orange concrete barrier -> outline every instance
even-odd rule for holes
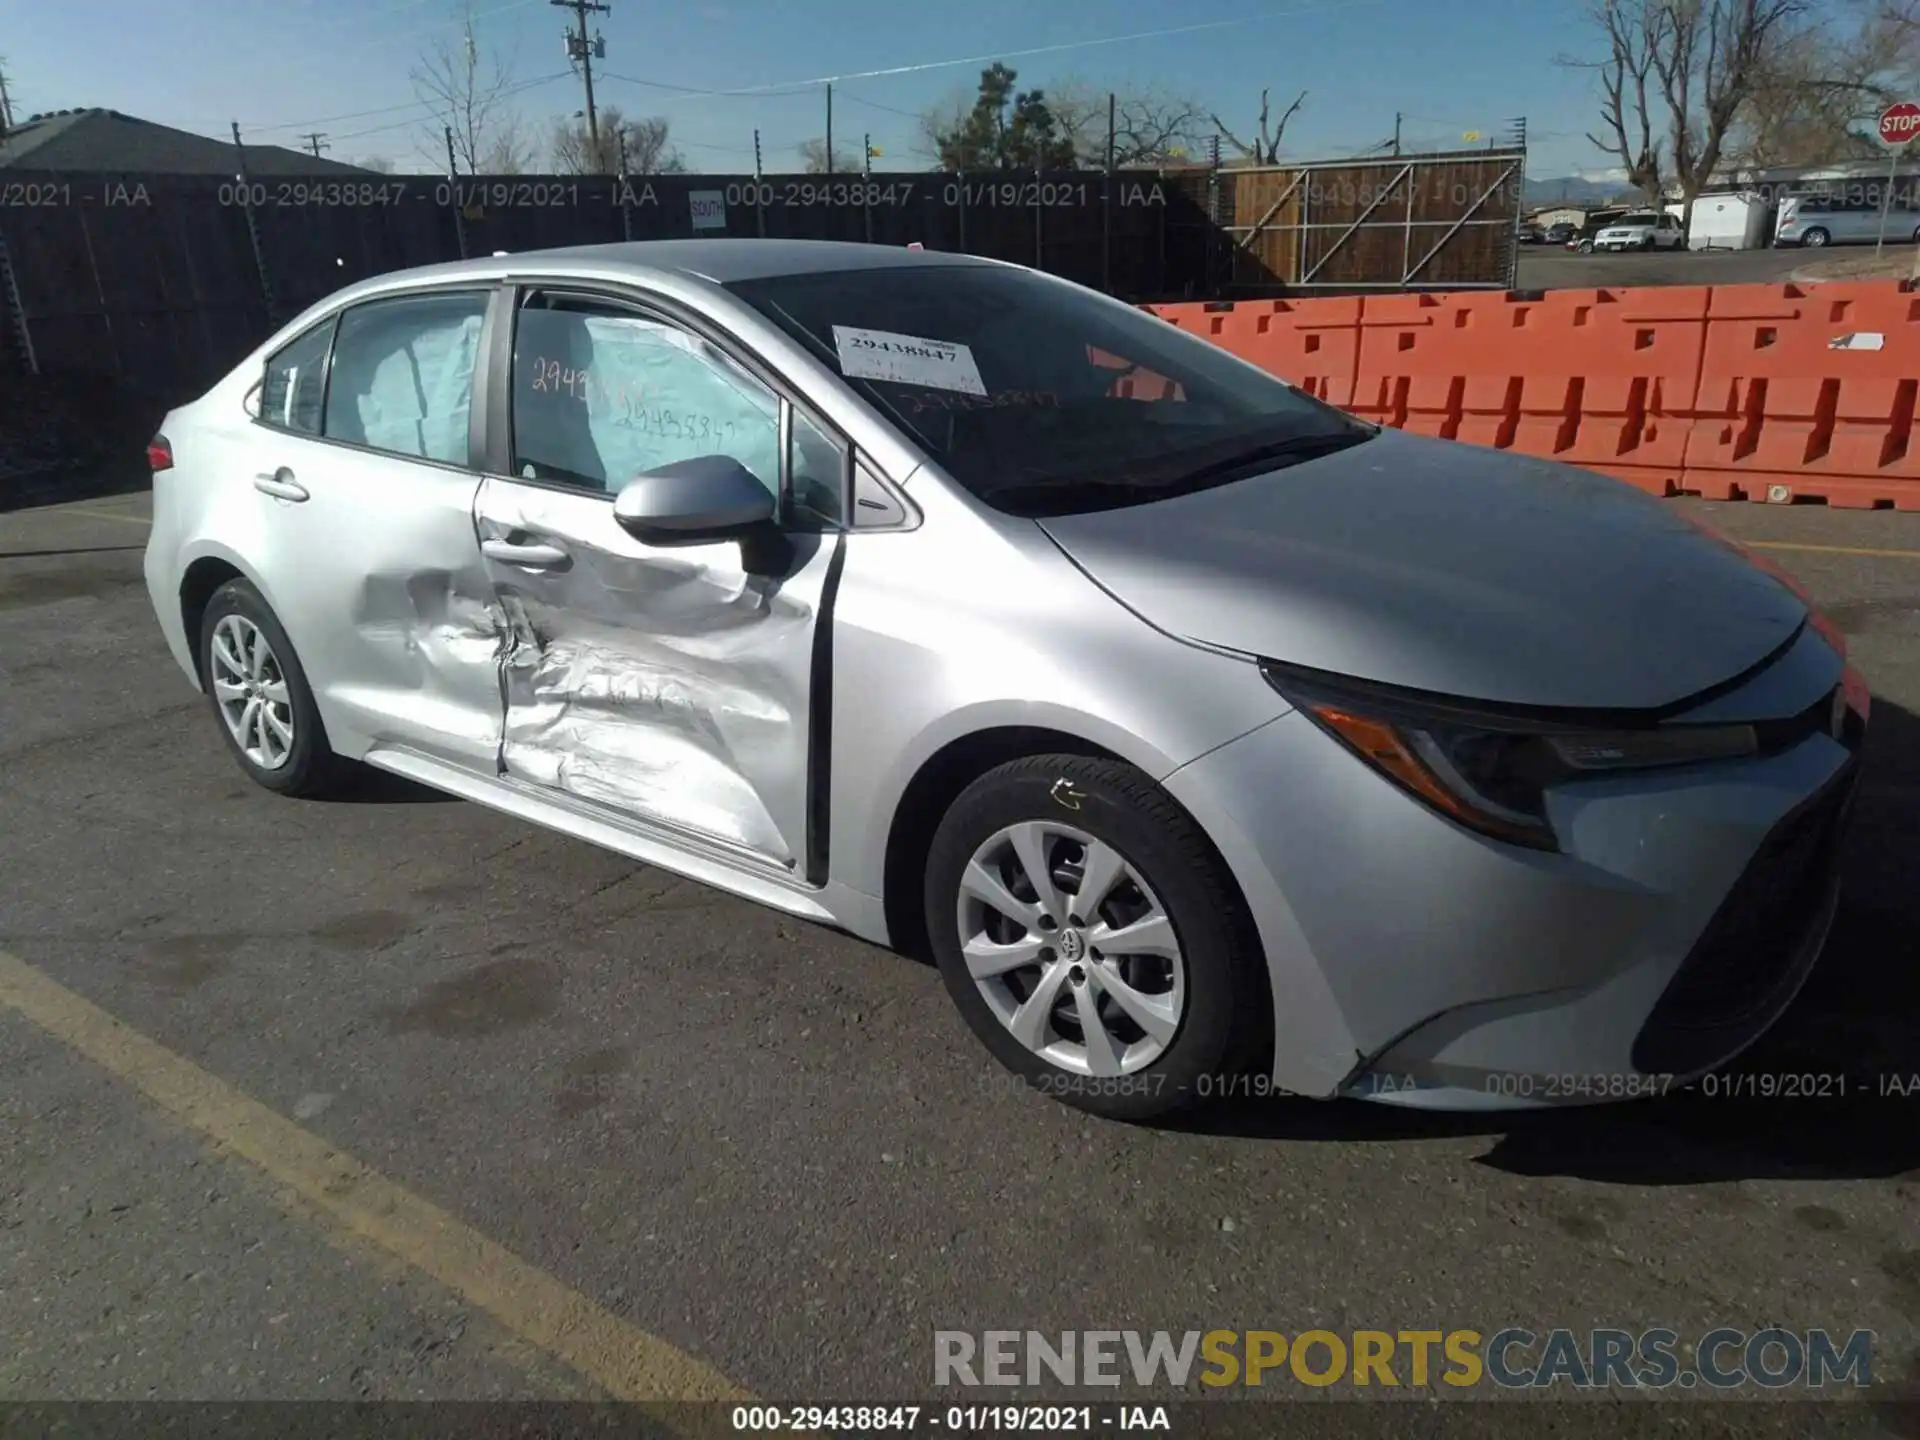
[[[1629,290],[1565,290],[1533,295],[1506,293],[1400,294],[1367,298],[1363,304],[1355,412],[1415,432],[1531,454],[1595,468],[1661,493],[1681,481],[1690,410],[1698,380],[1710,293],[1706,287],[1664,287]]]
[[[1815,500],[1847,507],[1920,509],[1920,454],[1911,446],[1916,392],[1920,385],[1920,296],[1883,281],[1801,287],[1789,284],[1718,287],[1713,293],[1694,420],[1687,445],[1685,489],[1716,499]]]
[[[1171,323],[1259,365],[1322,400],[1344,408],[1353,403],[1362,299],[1357,296],[1301,299],[1179,304],[1146,307]]]
[[[1161,317],[1360,415],[1413,431],[1551,458],[1614,475],[1655,493],[1920,510],[1920,453],[1911,446],[1916,393],[1920,386],[1920,289],[1905,281],[1836,284],[1655,287],[1543,292],[1462,292],[1150,306]]]

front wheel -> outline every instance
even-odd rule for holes
[[[1827,245],[1830,237],[1824,229],[1815,228],[1807,230],[1802,239],[1802,246],[1809,248],[1821,248]]]
[[[925,881],[926,920],[945,985],[972,1029],[1019,1081],[1087,1111],[1117,1119],[1144,1121],[1223,1090],[1262,1050],[1268,1023],[1259,949],[1222,862],[1195,822],[1143,774],[1121,763],[1054,754],[1009,762],[975,781],[954,803],[935,834]]]

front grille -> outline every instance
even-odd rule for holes
[[[1644,1073],[1691,1074],[1722,1061],[1748,1041],[1758,1027],[1767,1024],[1785,993],[1799,981],[1812,928],[1819,923],[1837,870],[1858,771],[1850,762],[1841,775],[1782,820],[1767,836],[1655,1006],[1634,1044],[1633,1064]]]

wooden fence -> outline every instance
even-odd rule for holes
[[[0,372],[106,377],[141,392],[181,400],[201,391],[283,321],[348,282],[397,269],[501,251],[697,235],[837,239],[969,253],[1024,263],[1141,303],[1302,290],[1509,285],[1520,164],[1504,152],[1420,158],[1382,167],[1346,162],[1285,170],[734,176],[294,177],[87,175],[6,170],[0,180]]]
[[[1523,205],[1525,150],[1516,148],[1303,163],[1293,166],[1225,171],[1221,178],[1230,178],[1217,220],[1232,246],[1231,284],[1242,293],[1276,290],[1317,293],[1388,290],[1511,288],[1517,259],[1517,232]]]

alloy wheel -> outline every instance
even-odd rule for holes
[[[1178,1033],[1186,1000],[1186,967],[1172,921],[1144,878],[1116,848],[1078,829],[1048,821],[1028,821],[1001,829],[976,849],[962,876],[956,912],[962,951],[969,973],[992,1011],[1023,1047],[1065,1071],[1099,1077],[1129,1074],[1155,1063]]]
[[[224,616],[215,625],[210,651],[211,682],[220,714],[237,746],[251,763],[264,770],[276,770],[287,764],[295,741],[293,709],[285,675],[265,635],[251,620],[237,613]]]

